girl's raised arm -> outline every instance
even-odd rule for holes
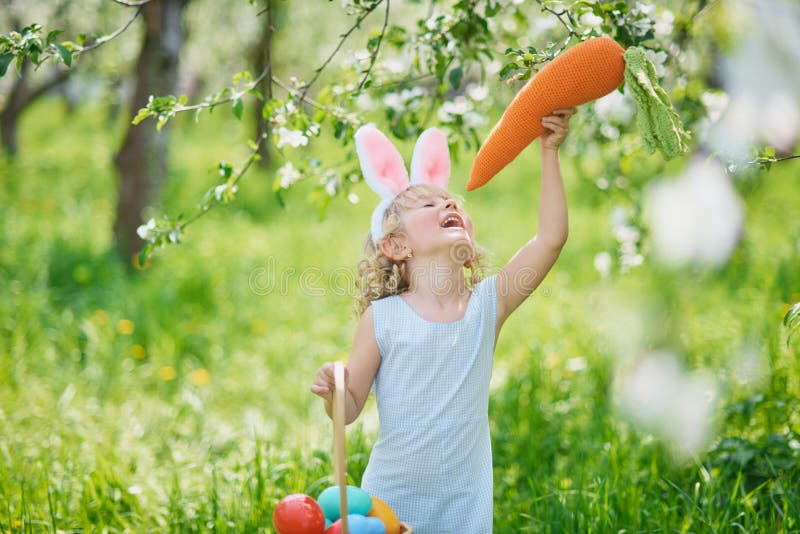
[[[570,116],[576,112],[575,108],[554,110],[553,115],[545,117],[541,122],[547,129],[541,138],[542,171],[538,221],[538,229],[536,235],[520,249],[503,268],[497,277],[497,327],[498,331],[510,314],[538,287],[557,259],[567,239],[568,233],[567,206],[558,153],[558,149],[568,133],[568,123]]]

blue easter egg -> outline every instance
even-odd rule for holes
[[[368,534],[387,534],[385,524],[381,520],[376,517],[366,517],[366,523],[368,527]]]
[[[354,514],[348,514],[348,529],[351,534],[371,534],[369,523],[366,517],[362,515]]]

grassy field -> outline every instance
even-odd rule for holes
[[[271,195],[272,174],[260,169],[246,176],[236,203],[215,210],[191,227],[183,244],[159,252],[148,270],[132,273],[110,252],[116,181],[110,162],[124,126],[95,108],[69,111],[58,101],[46,101],[24,116],[22,154],[0,166],[0,532],[271,532],[271,511],[280,498],[295,491],[315,495],[332,482],[331,429],[320,402],[307,391],[315,369],[323,361],[346,357],[355,323],[350,311],[353,274],[374,202],[365,186],[358,204],[336,201],[323,221],[305,198],[311,188],[302,184],[282,210]],[[571,225],[570,241],[542,288],[508,322],[497,346],[490,417],[493,431],[496,532],[800,532],[800,366],[797,341],[787,346],[781,319],[789,303],[800,300],[800,193],[795,162],[784,163],[745,187],[746,228],[728,266],[714,271],[668,271],[649,263],[603,280],[593,266],[595,254],[616,248],[609,217],[619,200],[572,176],[565,156]],[[712,438],[699,455],[680,456],[658,435],[632,425],[615,410],[612,393],[619,370],[635,355],[655,350],[674,351],[688,369],[707,369],[719,384]],[[467,196],[467,206],[495,270],[534,233],[538,185],[536,151],[532,149],[490,186]],[[241,125],[218,113],[197,125],[175,122],[170,180],[163,184],[161,208],[172,214],[191,209],[214,180],[216,161],[243,159]],[[370,404],[364,416],[348,430],[349,475],[358,484],[378,422]],[[452,190],[463,190],[469,157],[454,166]],[[741,370],[742,355],[750,355],[760,366]]]

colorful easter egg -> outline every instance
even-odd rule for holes
[[[324,513],[324,516],[332,521],[335,521],[340,518],[340,495],[338,486],[331,486],[323,491],[319,496],[317,500]],[[372,506],[372,500],[368,493],[358,487],[352,486],[347,486],[348,514],[359,514],[364,515],[368,514]]]
[[[383,522],[379,518],[367,516],[364,521],[367,526],[367,534],[387,534],[386,528]]]
[[[303,494],[292,494],[282,499],[277,505],[273,514],[273,524],[278,534],[322,534],[325,530],[325,519],[323,511],[317,502],[310,496]]]
[[[372,498],[367,492],[355,486],[347,486],[348,514],[359,514],[365,516],[370,512],[372,505]]]
[[[386,530],[386,534],[400,534],[400,520],[388,504],[379,498],[374,496],[371,498],[372,502],[372,506],[368,516],[379,519],[384,525]]]

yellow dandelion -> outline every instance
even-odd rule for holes
[[[544,362],[545,367],[551,369],[555,367],[561,363],[561,357],[560,353],[556,352],[552,352],[547,355]]]
[[[135,359],[140,360],[145,359],[146,355],[146,350],[142,345],[138,344],[134,344],[131,348],[132,355]]]
[[[134,324],[131,320],[123,319],[118,322],[117,327],[117,331],[121,334],[125,335],[129,335],[133,333],[135,328]]]
[[[257,319],[252,320],[251,326],[251,330],[252,334],[257,335],[264,335],[267,331],[267,322],[262,319]]]
[[[165,381],[170,381],[175,380],[177,375],[175,369],[171,366],[164,366],[159,369],[158,374],[161,379]]]
[[[188,378],[191,383],[196,386],[205,386],[209,384],[211,380],[211,375],[209,371],[203,368],[199,368],[189,373]]]
[[[136,253],[131,256],[131,263],[133,267],[137,270],[145,270],[149,268],[152,262],[152,257],[149,255],[145,258],[144,263],[140,263],[140,253]]]
[[[94,311],[92,315],[91,319],[95,324],[100,325],[105,325],[109,323],[107,312],[101,309],[97,309],[99,310]]]
[[[19,529],[23,527],[23,522],[20,520],[16,519],[11,522],[11,527],[15,529]]]
[[[564,490],[566,490],[570,488],[572,484],[572,482],[570,478],[562,478],[560,481],[560,488]]]

